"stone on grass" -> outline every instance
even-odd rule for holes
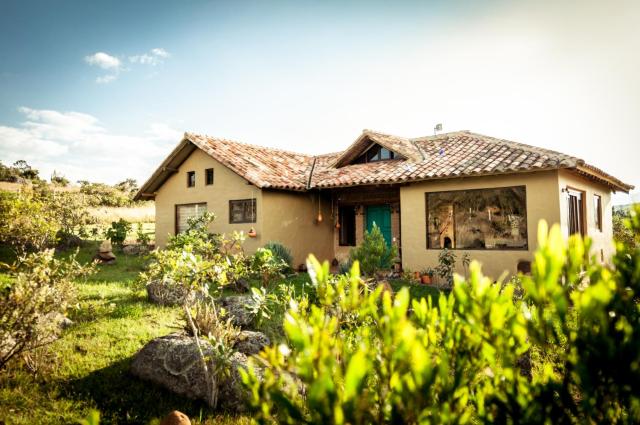
[[[112,251],[112,243],[108,240],[104,240],[101,244],[95,257],[97,259],[106,264],[111,264],[115,262],[116,258]]]
[[[176,410],[171,412],[166,416],[164,417],[160,423],[160,425],[191,425],[191,422],[187,415],[181,412]]]
[[[192,399],[208,400],[209,388],[199,355],[195,339],[184,334],[172,334],[162,337],[156,338],[143,347],[135,356],[131,365],[131,373],[139,378],[161,386],[179,395]],[[232,357],[228,376],[222,379],[217,383],[218,393],[218,406],[223,409],[233,411],[243,411],[250,394],[243,388],[238,368],[246,368],[247,358],[243,353],[235,352]],[[210,357],[213,349],[209,343],[201,341],[205,357]],[[213,360],[209,359],[209,370],[213,369]]]
[[[255,322],[256,314],[250,309],[254,301],[251,296],[245,295],[241,296],[229,296],[220,298],[218,305],[224,308],[228,317],[230,318],[233,325],[245,329],[251,326]]]
[[[172,306],[177,305],[182,305],[187,297],[191,298],[193,294],[181,285],[176,284],[170,280],[153,280],[146,284],[146,288],[149,300],[155,304]]]
[[[266,346],[270,345],[270,341],[268,337],[261,332],[246,330],[241,331],[236,342],[234,346],[235,349],[240,352],[247,355],[252,355],[257,354]]]

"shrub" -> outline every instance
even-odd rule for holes
[[[122,246],[126,239],[127,235],[131,230],[131,223],[121,218],[121,219],[116,222],[112,222],[111,227],[106,230],[105,234],[106,238],[110,240],[112,244]]]
[[[613,213],[613,237],[615,241],[620,242],[632,247],[640,246],[640,241],[637,240],[627,223],[631,219],[631,215],[635,213],[633,209],[629,211],[625,210],[615,210]]]
[[[137,225],[136,236],[137,241],[140,245],[147,246],[150,244],[151,239],[148,233],[145,232],[142,223],[138,223]]]
[[[360,264],[360,268],[364,275],[369,276],[375,275],[378,271],[391,269],[394,259],[397,255],[397,251],[395,247],[387,245],[381,232],[378,226],[374,224],[371,232],[365,231],[364,238],[361,245],[351,250],[349,259],[353,262],[358,261]]]
[[[453,280],[456,258],[456,256],[454,252],[446,248],[440,252],[438,259],[439,263],[437,271],[439,276],[446,279],[446,284],[450,286],[453,284]]]
[[[30,251],[37,251],[52,246],[55,242],[57,233],[60,227],[54,212],[44,201],[35,195],[33,191],[24,190],[18,193],[0,192],[0,242],[11,247],[16,254],[21,255]]]
[[[117,188],[101,183],[93,183],[86,181],[80,181],[80,193],[85,195],[89,204],[92,206],[98,206],[119,207],[131,205],[132,201],[128,193],[125,193]]]
[[[12,281],[0,291],[0,369],[14,356],[54,341],[59,331],[60,318],[74,301],[75,289],[72,280],[80,276],[86,275],[94,270],[93,266],[81,266],[75,259],[75,255],[66,261],[54,259],[52,249],[21,257],[12,270]]]
[[[615,269],[605,267],[587,257],[589,243],[574,235],[566,243],[558,225],[549,230],[542,222],[531,276],[521,276],[524,300],[514,300],[515,287],[482,276],[478,262],[471,262],[468,282],[458,276],[449,296],[439,296],[437,306],[430,299],[410,300],[407,287],[399,291],[395,299],[380,287],[370,291],[359,277],[358,263],[354,263],[350,276],[330,276],[328,263],[321,265],[311,257],[309,271],[317,290],[318,305],[311,305],[306,298],[291,303],[283,324],[288,343],[268,348],[261,353],[261,362],[267,367],[261,380],[252,367],[241,375],[252,396],[251,406],[258,422],[315,423],[488,423],[538,423],[542,420],[565,423],[638,423],[640,412],[640,249],[619,243],[614,259]],[[640,234],[640,216],[634,215],[628,224],[636,237]]]
[[[270,249],[264,248],[258,248],[251,258],[250,265],[250,271],[255,277],[260,278],[265,285],[271,280],[277,277],[283,277],[282,275],[283,271],[287,269],[287,264],[282,260],[275,256]]]
[[[270,242],[263,247],[271,251],[274,257],[281,262],[285,263],[287,267],[287,271],[292,269],[293,262],[293,258],[289,249],[283,245],[277,242]]]

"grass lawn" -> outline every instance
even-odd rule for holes
[[[37,366],[33,372],[21,361],[14,361],[6,371],[0,373],[0,423],[15,424],[48,424],[71,423],[87,415],[89,409],[98,409],[102,416],[102,423],[148,423],[162,417],[172,410],[179,410],[187,414],[195,424],[224,424],[249,423],[249,417],[210,412],[204,403],[191,401],[135,378],[129,374],[129,366],[134,354],[153,338],[168,334],[183,327],[180,308],[162,307],[147,302],[145,291],[133,284],[144,263],[144,258],[117,254],[117,264],[98,267],[98,272],[78,284],[79,300],[78,307],[68,312],[75,325],[64,331],[58,341],[31,355],[32,363]],[[260,329],[272,337],[281,335],[282,313],[278,313],[260,324]],[[293,286],[298,295],[310,281],[307,274],[298,274],[288,278],[283,282]],[[410,285],[411,296],[438,296],[438,290],[430,286]],[[82,262],[90,261],[99,244],[95,241],[81,250],[78,259]],[[395,292],[409,282],[398,280],[390,282]],[[7,276],[0,273],[0,283],[7,280]]]
[[[37,372],[30,372],[22,362],[16,362],[0,375],[0,422],[4,421],[8,424],[47,424],[74,423],[77,419],[85,416],[91,408],[100,409],[103,423],[148,423],[155,418],[160,418],[175,409],[183,411],[196,423],[225,424],[249,422],[249,418],[210,413],[204,404],[179,397],[129,375],[129,365],[133,355],[149,340],[172,332],[182,327],[179,308],[160,307],[147,302],[145,292],[134,287],[133,283],[143,264],[142,258],[119,255],[116,265],[100,266],[98,272],[85,282],[79,282],[79,308],[69,312],[69,317],[76,323],[63,333],[60,339],[46,348],[48,357],[41,353],[32,356],[38,365]],[[97,243],[81,251],[79,258],[88,262],[95,251]]]

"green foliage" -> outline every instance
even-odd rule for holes
[[[132,203],[132,198],[130,197],[130,193],[126,193],[116,187],[101,183],[94,183],[86,181],[79,181],[80,185],[80,193],[86,196],[87,202],[92,206],[101,206],[118,207],[127,206]]]
[[[351,250],[350,255],[351,262],[359,261],[361,270],[365,276],[373,276],[377,272],[383,270],[387,270],[392,267],[394,258],[397,257],[397,251],[395,247],[387,245],[381,232],[378,226],[374,224],[373,228],[371,232],[365,231],[364,238],[361,245]]]
[[[623,243],[629,246],[636,247],[640,246],[640,241],[634,235],[631,228],[627,225],[633,214],[636,214],[635,209],[630,210],[614,210],[613,215],[613,237],[615,241]]]
[[[293,260],[290,249],[281,244],[273,241],[268,243],[263,247],[270,250],[275,258],[280,261],[285,263],[287,266],[287,270],[292,270]]]
[[[438,268],[438,275],[446,280],[449,285],[453,285],[454,270],[455,268],[456,256],[454,252],[446,248],[440,252],[438,259],[439,263]]]
[[[50,180],[52,184],[56,186],[65,187],[69,186],[70,182],[65,176],[58,172],[54,170],[54,171],[51,176]]]
[[[91,266],[82,266],[76,261],[74,255],[65,261],[54,259],[52,249],[21,257],[11,269],[12,282],[0,293],[0,369],[14,356],[52,342],[58,333],[60,319],[74,300],[76,292],[71,280],[91,273],[95,269]]]
[[[0,161],[0,181],[17,182],[24,182],[29,181],[36,182],[41,181],[38,170],[33,168],[24,160],[19,160],[14,163],[13,166],[5,166]]]
[[[304,297],[292,303],[283,324],[288,343],[268,348],[261,353],[261,361],[266,367],[262,381],[251,367],[242,377],[252,396],[251,407],[258,422],[338,424],[391,423],[458,423],[497,422],[540,423],[543,419],[563,423],[638,423],[640,413],[640,249],[619,243],[612,270],[588,258],[590,242],[575,235],[566,241],[557,225],[550,230],[541,222],[532,276],[522,276],[523,299],[513,295],[517,288],[511,283],[494,282],[481,274],[479,263],[471,262],[468,282],[456,276],[452,292],[437,299],[410,299],[407,287],[400,290],[394,298],[380,287],[372,291],[360,278],[357,261],[348,276],[330,276],[328,263],[321,265],[311,256],[308,270],[316,288],[317,304]],[[640,217],[634,214],[628,225],[637,239],[640,234]]]
[[[264,284],[277,277],[283,277],[283,273],[288,267],[286,263],[281,259],[273,254],[271,250],[266,248],[258,248],[250,260],[250,268],[251,274],[258,278],[260,278]]]
[[[111,227],[107,229],[105,233],[105,237],[110,240],[112,244],[122,246],[126,239],[127,235],[131,230],[132,226],[129,222],[121,218],[116,222],[111,222]]]
[[[48,205],[46,201],[38,197],[33,191],[26,190],[16,193],[0,192],[0,242],[9,246],[19,255],[32,251],[42,250],[55,244],[56,234],[60,228],[55,211]]]
[[[136,233],[136,237],[137,241],[140,245],[147,246],[149,245],[151,240],[149,234],[145,232],[143,227],[143,223],[139,223],[137,224]]]
[[[100,423],[100,415],[99,411],[95,410],[91,410],[87,416],[85,418],[78,421],[78,424],[83,425],[99,425]]]

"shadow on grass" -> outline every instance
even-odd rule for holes
[[[96,370],[81,378],[60,383],[61,393],[66,398],[84,402],[94,406],[101,412],[103,424],[114,423],[145,424],[155,418],[161,418],[173,410],[180,410],[192,418],[206,415],[211,412],[204,402],[194,401],[178,396],[155,385],[142,381],[130,374],[129,369],[132,359],[131,357],[111,364],[107,367]]]

